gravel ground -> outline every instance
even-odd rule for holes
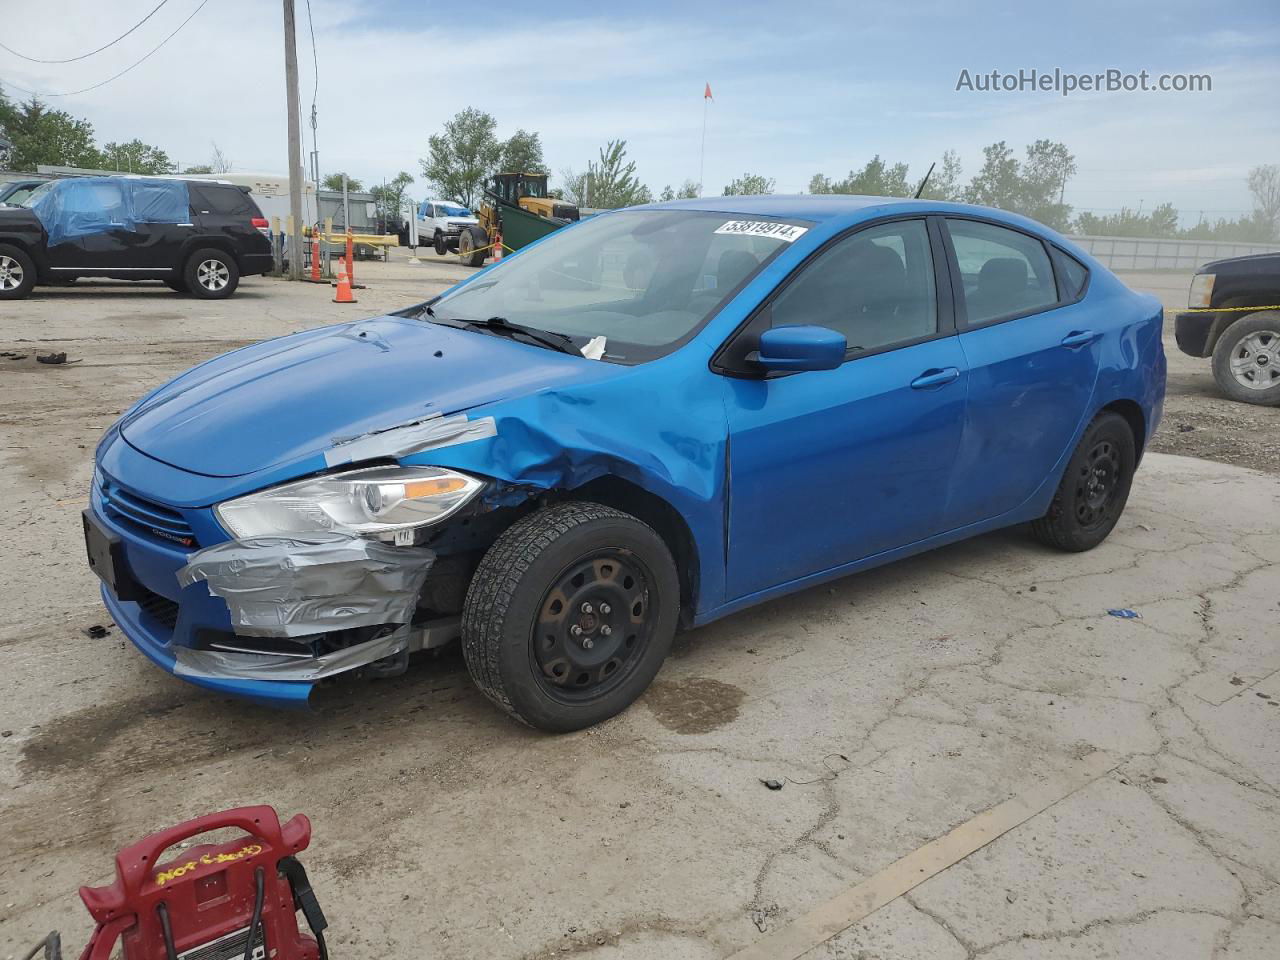
[[[1120,278],[1133,289],[1157,296],[1166,307],[1165,346],[1169,367],[1164,421],[1151,446],[1152,450],[1224,462],[1280,474],[1280,408],[1238,403],[1225,397],[1215,382],[1208,358],[1191,358],[1179,351],[1174,340],[1173,325],[1175,312],[1186,307],[1191,274],[1178,272],[1157,273],[1123,273]]]

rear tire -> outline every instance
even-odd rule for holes
[[[1222,391],[1231,399],[1241,402],[1273,406],[1280,405],[1280,311],[1263,311],[1246,315],[1229,326],[1221,335],[1213,351],[1212,367],[1215,379]]]
[[[1122,513],[1128,497],[1136,464],[1136,445],[1130,426],[1124,418],[1114,412],[1104,412],[1095,417],[1086,429],[1069,462],[1047,513],[1031,523],[1032,534],[1041,542],[1065,551],[1082,552],[1097,546],[1108,536]]]
[[[238,285],[240,274],[234,257],[223,250],[208,248],[195,251],[187,260],[182,278],[190,293],[200,299],[222,299],[230,296]]]
[[[13,300],[26,298],[36,284],[37,276],[35,265],[31,258],[24,250],[12,245],[0,245],[0,300]]]
[[[481,267],[488,253],[489,239],[484,230],[478,226],[471,225],[463,228],[459,237],[458,246],[459,260],[463,265],[473,267]]]
[[[462,647],[472,679],[491,701],[521,722],[549,731],[567,732],[596,724],[623,711],[649,686],[670,649],[679,613],[679,581],[669,549],[653,529],[626,513],[591,502],[566,502],[529,514],[505,531],[482,558],[469,587],[462,615]]]

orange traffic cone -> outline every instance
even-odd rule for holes
[[[334,297],[332,302],[339,303],[355,303],[357,301],[353,294],[352,287],[347,271],[345,262],[340,260],[339,274]]]
[[[495,232],[494,240],[492,246],[492,258],[494,262],[500,261],[503,256],[503,251],[502,236],[500,232]]]

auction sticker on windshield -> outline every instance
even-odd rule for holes
[[[732,220],[725,223],[715,230],[715,234],[726,234],[774,238],[788,242],[793,242],[809,229],[789,224],[771,221]]]

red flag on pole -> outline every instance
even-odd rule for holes
[[[704,97],[705,100],[713,100],[712,92],[708,81],[705,86]]]

